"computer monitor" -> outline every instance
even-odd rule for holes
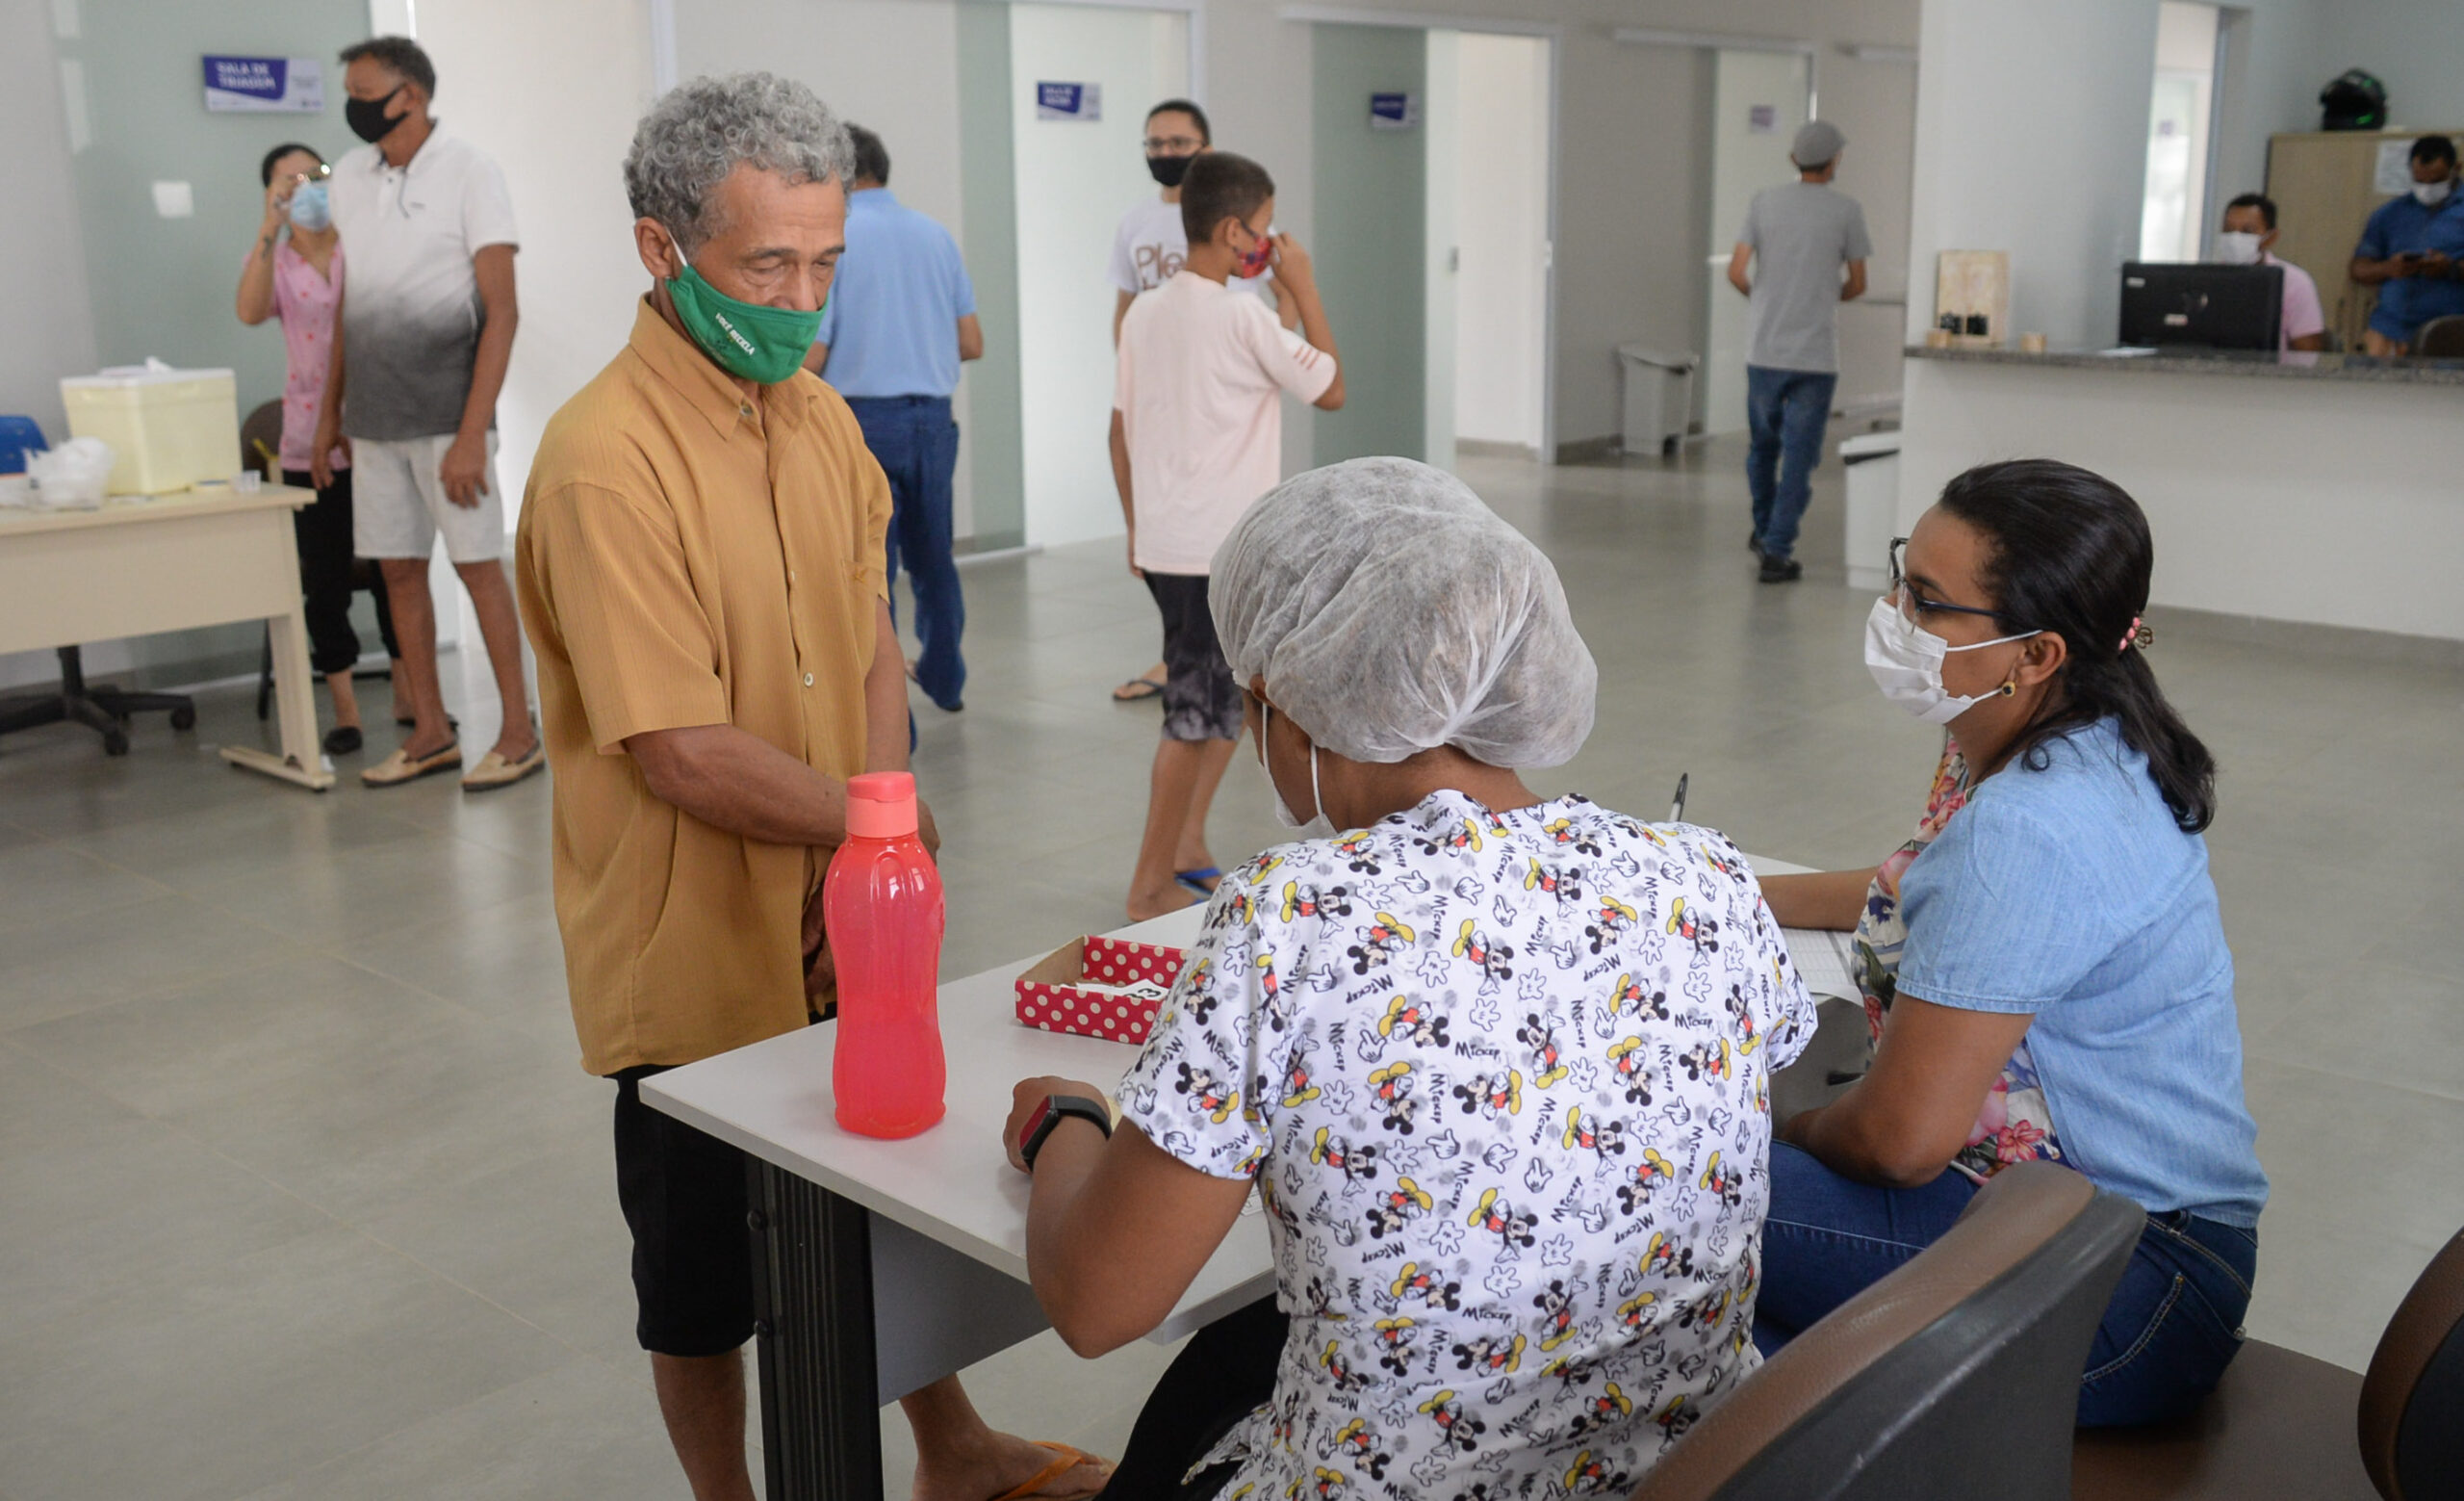
[[[2194,348],[2275,351],[2280,346],[2284,271],[2277,266],[2127,262],[2122,269],[2120,341],[2124,346]]]

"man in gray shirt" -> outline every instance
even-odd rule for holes
[[[1835,126],[1814,119],[1798,131],[1790,154],[1801,180],[1758,193],[1752,201],[1728,270],[1730,283],[1751,299],[1751,328],[1747,372],[1751,446],[1747,470],[1755,529],[1750,544],[1761,560],[1760,582],[1786,582],[1801,577],[1802,565],[1791,556],[1818,463],[1837,376],[1836,305],[1864,293],[1871,246],[1860,204],[1831,187],[1845,140]]]

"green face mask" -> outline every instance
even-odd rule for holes
[[[727,296],[708,283],[683,257],[679,246],[681,273],[664,283],[685,331],[719,366],[733,375],[764,385],[784,381],[796,374],[818,333],[822,311],[803,312],[752,303]]]

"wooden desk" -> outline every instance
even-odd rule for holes
[[[117,498],[97,510],[0,512],[0,652],[39,649],[241,621],[265,620],[270,629],[281,755],[226,745],[220,755],[235,765],[322,791],[336,780],[319,746],[292,512],[316,499],[311,491],[269,485],[247,494],[223,485],[148,498]]]

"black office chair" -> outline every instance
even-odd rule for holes
[[[2464,1232],[2459,1232],[2429,1263],[2387,1325],[2365,1376],[2264,1341],[2247,1341],[2201,1408],[2176,1422],[2135,1429],[2084,1430],[2076,1437],[2073,1501],[2419,1501],[2464,1496]],[[2359,1443],[2337,1441],[2340,1429]]]
[[[1807,1330],[1719,1403],[1647,1473],[1631,1501],[1964,1501],[1989,1492],[2002,1501],[2062,1501],[2071,1495],[2070,1462],[2080,1379],[2094,1332],[2145,1224],[2142,1208],[2050,1162],[2026,1162],[1996,1175],[1938,1242]]]
[[[2464,358],[2464,315],[2449,315],[2430,320],[2417,333],[2412,343],[2411,353],[2423,358]]]
[[[131,714],[143,712],[168,712],[173,730],[184,731],[193,728],[196,711],[187,695],[131,691],[87,684],[79,645],[58,648],[62,681],[58,689],[14,696],[0,704],[0,736],[62,722],[83,723],[100,733],[107,755],[122,756],[131,749],[127,732]],[[47,447],[38,427],[28,418],[0,418],[0,438],[11,450],[31,454]]]

